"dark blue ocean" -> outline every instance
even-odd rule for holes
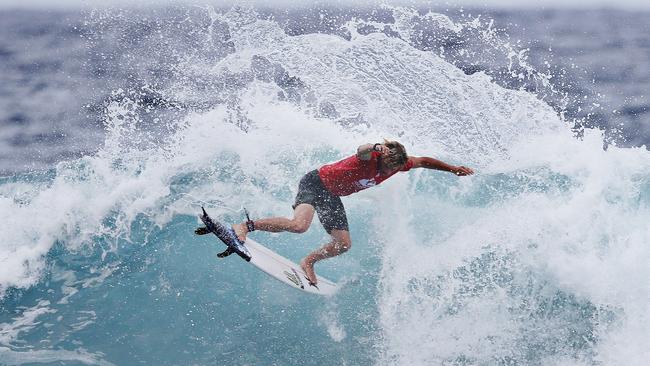
[[[650,226],[650,100],[650,13],[618,10],[500,10],[460,8],[356,7],[266,8],[189,6],[159,8],[59,10],[0,10],[0,264],[0,365],[554,365],[646,365],[650,355]],[[246,206],[254,218],[290,214],[298,182],[303,173],[355,153],[358,144],[398,138],[412,155],[424,155],[475,168],[476,176],[459,178],[447,173],[418,170],[396,176],[382,185],[343,199],[351,226],[352,249],[345,255],[317,264],[316,271],[342,285],[333,297],[310,296],[294,290],[235,258],[216,259],[223,246],[213,238],[193,236],[201,204],[223,222],[241,221]],[[254,238],[295,262],[329,239],[316,220],[305,235],[253,233]]]

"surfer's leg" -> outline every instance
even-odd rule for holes
[[[333,229],[330,233],[332,241],[308,255],[307,257],[303,258],[300,264],[303,270],[311,283],[316,284],[317,282],[313,266],[318,261],[324,259],[333,257],[343,253],[349,250],[351,246],[351,238],[348,230],[343,230]]]
[[[293,218],[277,217],[254,220],[255,231],[256,230],[271,232],[281,232],[286,231],[296,233],[304,233],[310,227],[314,214],[315,210],[313,206],[309,204],[303,203],[295,207]],[[245,241],[248,231],[246,222],[232,226],[240,240]]]
[[[313,268],[315,262],[341,254],[350,249],[351,245],[351,241],[345,208],[340,198],[325,192],[320,198],[316,207],[319,218],[324,228],[332,236],[332,241],[321,248],[311,253],[301,261],[301,267],[310,281],[315,285],[317,280]]]
[[[311,224],[315,210],[313,206],[309,204],[304,203],[297,206],[294,210],[294,214],[293,218],[278,217],[255,220],[255,226],[256,230],[259,230],[271,232],[281,232],[286,231],[296,233],[303,233],[307,231]]]
[[[306,231],[311,224],[315,210],[315,206],[319,193],[324,189],[317,170],[313,170],[303,176],[299,184],[298,191],[293,207],[294,209],[294,214],[293,218],[278,217],[255,220],[254,223],[255,230],[259,230],[271,232],[278,232],[287,231],[297,233],[302,233]],[[248,230],[246,223],[243,223],[232,226],[240,240],[245,241]]]

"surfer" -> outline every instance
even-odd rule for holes
[[[384,143],[365,144],[358,147],[356,154],[334,163],[325,165],[304,175],[300,181],[297,195],[293,207],[294,211],[293,218],[276,217],[251,220],[232,226],[241,242],[245,241],[248,233],[257,230],[272,232],[282,232],[305,233],[310,226],[315,212],[326,231],[332,238],[331,242],[314,251],[301,260],[300,265],[311,284],[316,286],[317,280],[314,270],[314,265],[317,261],[339,255],[350,249],[351,241],[345,209],[340,197],[348,195],[379,184],[396,173],[416,168],[425,168],[450,172],[460,176],[473,175],[473,170],[463,166],[454,166],[430,157],[418,157],[408,156],[403,145],[398,142],[385,140]]]

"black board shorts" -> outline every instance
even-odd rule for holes
[[[335,229],[349,231],[347,219],[344,207],[340,197],[334,195],[325,188],[319,175],[318,170],[313,170],[303,176],[299,183],[299,187],[293,207],[294,209],[299,205],[304,203],[312,205],[315,209],[318,215],[320,222],[328,233]]]

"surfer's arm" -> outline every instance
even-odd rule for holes
[[[378,143],[372,144],[368,144],[360,145],[357,150],[356,156],[360,159],[363,160],[370,160],[373,151],[382,152],[383,152],[388,149],[388,148],[384,146],[385,145]]]
[[[451,165],[439,160],[429,157],[417,157],[409,156],[409,159],[413,164],[412,168],[424,168],[437,170],[450,172],[460,176],[472,175],[474,172],[472,169],[464,166],[455,166]]]

